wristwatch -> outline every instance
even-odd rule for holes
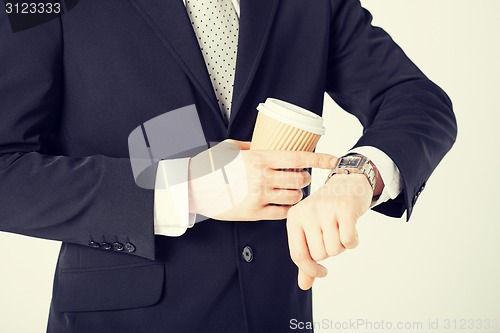
[[[373,190],[375,190],[377,182],[377,179],[375,170],[367,157],[359,154],[350,154],[341,157],[338,159],[337,164],[331,171],[325,183],[335,174],[364,174],[367,178]]]

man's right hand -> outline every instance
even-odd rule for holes
[[[316,168],[331,169],[336,161],[336,157],[326,154],[307,152],[250,150],[250,142],[244,142],[232,140],[227,140],[220,144],[234,144],[239,151],[238,157],[224,167],[224,175],[219,171],[205,176],[192,179],[193,169],[199,167],[199,163],[206,163],[207,159],[193,157],[190,164],[189,198],[190,212],[219,220],[236,221],[276,220],[286,218],[289,209],[301,200],[303,195],[302,189],[310,184],[311,176],[304,168]]]

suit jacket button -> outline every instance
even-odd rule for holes
[[[245,246],[242,252],[242,256],[245,261],[249,263],[252,262],[253,258],[253,251],[251,247],[249,246]]]
[[[104,242],[101,244],[101,248],[105,250],[110,250],[112,249],[112,245],[110,243]]]
[[[95,248],[99,248],[100,246],[100,244],[99,243],[94,241],[90,241],[88,244],[90,247]]]
[[[119,243],[120,242],[117,242],[113,243],[113,250],[118,251],[123,251],[124,249],[124,248],[123,244]]]
[[[136,248],[132,243],[128,242],[127,242],[124,247],[126,252],[128,253],[132,253],[135,252]]]

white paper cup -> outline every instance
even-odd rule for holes
[[[252,138],[251,149],[256,150],[280,150],[303,151],[313,151],[315,148],[321,136],[325,134],[325,129],[323,125],[323,119],[319,116],[303,108],[287,102],[272,98],[268,98],[265,103],[261,103],[256,109],[259,111]]]

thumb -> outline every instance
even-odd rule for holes
[[[299,288],[303,290],[307,290],[311,288],[314,282],[315,278],[310,276],[306,274],[303,270],[299,269],[298,276],[298,284]]]

